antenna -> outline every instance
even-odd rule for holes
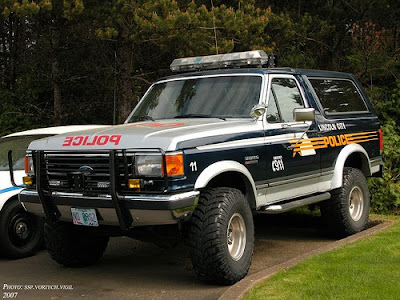
[[[213,0],[209,0],[211,1],[212,12],[213,18],[213,24],[214,36],[216,49],[216,53],[217,55],[219,54],[218,51],[218,47],[217,38],[216,29],[215,18],[214,11]]]
[[[117,81],[117,69],[116,71],[117,65],[117,54],[115,49],[114,51],[114,82],[113,99],[113,125],[116,125],[116,99]]]

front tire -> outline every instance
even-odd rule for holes
[[[4,254],[6,257],[15,259],[27,257],[33,255],[41,247],[43,240],[42,234],[43,232],[43,222],[41,218],[26,212],[24,208],[16,198],[9,200],[3,207],[0,213],[0,253]]]
[[[361,231],[366,227],[368,221],[370,202],[370,196],[366,179],[362,172],[358,169],[345,167],[343,174],[343,184],[341,188],[332,193],[332,198],[321,205],[321,214],[328,224],[332,232],[338,237],[345,237]]]
[[[85,228],[78,228],[78,226],[73,224],[60,222],[53,225],[46,223],[44,227],[44,236],[47,249],[52,259],[61,264],[68,267],[81,267],[91,265],[97,262],[103,255],[109,241],[109,237],[89,234],[89,233],[82,230]]]
[[[198,205],[192,216],[189,233],[189,242],[191,245],[191,257],[193,266],[196,273],[201,280],[209,283],[226,285],[233,284],[246,276],[250,267],[253,253],[254,243],[254,227],[252,213],[248,202],[244,196],[239,190],[231,188],[213,188],[202,192],[199,201]]]

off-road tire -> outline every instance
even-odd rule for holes
[[[16,259],[30,256],[36,253],[42,245],[43,241],[43,222],[42,218],[36,216],[26,212],[24,208],[16,198],[11,199],[5,204],[0,212],[0,253],[6,257]]]
[[[189,231],[188,238],[191,248],[191,258],[194,270],[200,279],[208,283],[227,285],[232,284],[240,280],[247,275],[252,259],[254,244],[254,227],[252,213],[248,202],[244,196],[239,190],[231,188],[212,188],[202,192],[200,196],[198,205],[192,215]],[[232,243],[232,232],[228,234],[228,227],[232,219],[240,222],[245,228],[245,235],[244,249],[241,254],[234,258],[229,252],[228,243]]]
[[[370,195],[366,179],[362,172],[358,169],[346,167],[343,173],[343,183],[342,187],[332,192],[332,198],[322,203],[321,204],[321,215],[332,233],[337,237],[342,238],[354,234],[363,230],[366,226],[368,221],[370,202]],[[360,204],[354,206],[355,201]],[[351,209],[351,205],[353,205],[353,209]],[[358,198],[358,200],[353,199]]]
[[[47,249],[52,259],[61,264],[68,267],[81,267],[91,265],[97,262],[103,255],[109,241],[109,237],[90,234],[84,231],[76,225],[60,222],[53,225],[46,223],[44,227],[44,237]]]

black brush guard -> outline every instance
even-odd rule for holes
[[[108,153],[109,157],[110,183],[110,192],[112,203],[117,215],[121,230],[126,231],[132,227],[133,220],[129,211],[118,192],[118,188],[116,184],[116,179],[119,165],[118,164],[117,155],[122,153],[123,162],[126,162],[126,154],[127,150],[110,150],[106,151],[90,151],[90,153],[96,153],[103,154]],[[54,223],[58,221],[61,215],[56,206],[51,199],[51,192],[44,190],[44,178],[47,177],[43,174],[44,150],[36,150],[31,152],[34,158],[35,170],[36,187],[38,194],[39,200],[43,208],[43,210],[49,222]],[[163,162],[163,170],[164,190],[168,190],[168,180],[166,166],[165,152],[161,149],[129,149],[129,152],[140,153],[157,153],[161,154]],[[11,182],[13,186],[21,187],[24,188],[24,186],[19,186],[15,184],[14,177],[12,155],[12,149],[8,153],[8,160]],[[86,154],[89,152],[82,152],[82,154]]]

